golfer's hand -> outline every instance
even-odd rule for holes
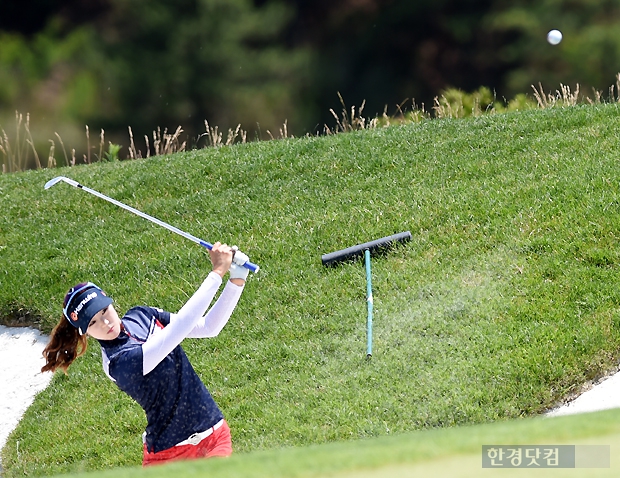
[[[213,271],[223,277],[229,269],[232,262],[233,255],[233,251],[231,247],[225,244],[221,244],[219,241],[212,245],[212,249],[208,252],[213,266]]]

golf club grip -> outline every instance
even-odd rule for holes
[[[259,266],[249,261],[242,265],[244,267],[255,273],[259,271]],[[212,244],[205,241],[199,240],[199,244],[206,248],[206,249],[211,250],[213,246],[212,245]]]
[[[259,268],[259,266],[255,264],[248,261],[242,266],[248,269],[252,272],[254,273],[258,272]]]

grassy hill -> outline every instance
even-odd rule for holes
[[[0,315],[5,322],[33,322],[48,332],[60,316],[62,296],[71,285],[88,279],[98,283],[114,298],[120,311],[141,303],[177,311],[210,270],[204,249],[108,203],[61,183],[45,192],[44,183],[61,174],[207,240],[238,244],[262,269],[251,280],[230,322],[217,339],[184,342],[184,348],[231,424],[236,451],[247,452],[384,436],[416,430],[465,425],[536,415],[617,366],[620,338],[618,230],[620,104],[539,110],[461,120],[431,120],[419,124],[320,137],[245,144],[130,162],[97,164],[0,176]],[[65,473],[140,464],[140,437],[145,423],[142,411],[103,377],[97,343],[92,343],[87,355],[39,395],[2,452],[6,476]],[[360,262],[327,269],[320,264],[322,254],[410,229],[413,241],[373,260],[375,318],[373,358],[365,359],[365,270]]]
[[[555,477],[576,476],[583,478],[616,477],[618,473],[618,463],[613,452],[620,444],[620,410],[613,410],[567,417],[522,419],[475,425],[409,432],[395,435],[301,447],[291,447],[237,454],[226,460],[200,460],[144,469],[135,466],[69,475],[73,478],[167,478],[171,476],[195,477],[214,476],[225,478],[367,478],[379,478],[432,476],[438,478],[465,478],[517,476]],[[581,453],[575,449],[575,469],[545,467],[544,450],[539,459],[534,461],[523,456],[521,464],[526,468],[507,470],[511,463],[507,458],[500,469],[482,468],[482,445],[511,447],[521,445],[530,449],[537,446],[542,450],[559,445],[571,445],[582,448]],[[609,446],[608,464],[588,446]]]

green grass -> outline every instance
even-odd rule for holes
[[[216,476],[223,478],[312,478],[328,476],[334,478],[357,477],[371,477],[375,478],[432,476],[438,478],[496,476],[537,476],[548,477],[571,476],[588,477],[617,476],[619,466],[613,452],[620,444],[620,410],[612,410],[575,416],[516,420],[479,425],[420,431],[376,438],[302,447],[294,447],[237,454],[226,460],[202,460],[149,468],[129,467],[92,473],[73,474],[73,478],[85,477],[98,478],[132,478],[137,477],[154,478],[176,476],[191,477]],[[499,445],[552,446],[563,445],[607,445],[612,450],[610,468],[548,469],[482,469],[482,445]],[[604,466],[593,458],[590,465]]]
[[[15,322],[26,315],[48,332],[61,313],[60,304],[66,290],[77,281],[94,280],[106,289],[122,311],[140,302],[176,311],[207,274],[210,264],[203,248],[107,203],[62,183],[45,192],[42,185],[52,177],[63,174],[204,239],[238,244],[262,269],[249,283],[231,322],[217,339],[185,342],[183,347],[230,421],[236,451],[247,453],[387,436],[416,430],[461,426],[536,415],[578,390],[581,385],[611,371],[618,363],[620,300],[617,238],[620,228],[618,179],[620,150],[618,104],[546,109],[460,120],[443,120],[329,136],[244,144],[129,162],[97,164],[0,176],[0,315]],[[59,373],[34,402],[3,451],[5,476],[57,474],[139,464],[143,413],[102,375],[98,346],[93,342],[86,357],[75,364],[66,377]],[[375,314],[373,358],[365,359],[365,270],[360,262],[327,269],[321,265],[320,255],[405,230],[412,231],[413,241],[373,260]]]

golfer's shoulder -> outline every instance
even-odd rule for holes
[[[164,326],[170,322],[170,313],[159,308],[141,305],[132,308],[123,316],[123,324],[132,323],[139,327],[146,327],[147,329],[151,329],[152,323],[158,321]]]

